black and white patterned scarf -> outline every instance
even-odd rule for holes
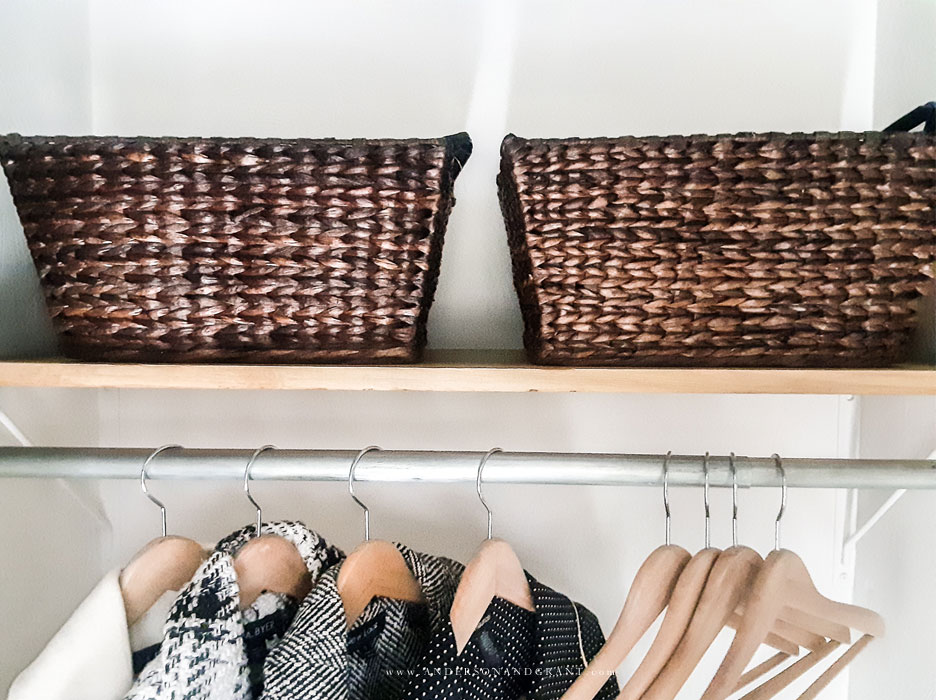
[[[268,650],[276,645],[285,633],[300,603],[285,596],[265,592],[248,610],[239,610],[239,591],[233,557],[255,534],[255,526],[248,526],[220,541],[213,552],[198,570],[190,583],[179,594],[169,614],[158,653],[141,672],[125,700],[253,700],[262,689],[262,669]],[[329,567],[339,562],[344,554],[298,522],[275,522],[263,525],[263,533],[283,536],[297,547],[314,581]]]
[[[426,605],[382,598],[374,598],[351,628],[347,630],[343,605],[337,589],[338,566],[328,570],[303,602],[288,633],[268,655],[264,669],[264,685],[263,700],[388,700],[401,697],[410,673],[425,653],[431,640],[447,622],[454,595],[464,567],[460,563],[446,558],[417,553],[402,545],[395,544],[421,587],[426,601]]]

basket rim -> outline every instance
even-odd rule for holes
[[[694,134],[600,136],[544,137],[523,137],[509,132],[502,141],[502,149],[518,144],[545,145],[567,145],[606,144],[611,143],[623,145],[659,142],[714,142],[726,140],[757,142],[776,140],[837,141],[880,142],[892,140],[936,141],[936,135],[922,132],[887,132],[870,130],[861,132],[847,131],[783,132],[775,131],[757,132],[753,131],[711,134],[698,133]]]
[[[238,144],[275,145],[316,145],[339,146],[424,145],[444,146],[466,142],[470,143],[468,132],[462,131],[443,136],[426,138],[345,138],[325,137],[317,138],[305,137],[291,138],[242,136],[238,137],[218,136],[203,137],[195,136],[150,136],[138,135],[130,136],[108,135],[33,135],[25,136],[17,132],[13,132],[0,135],[0,145],[16,146],[21,144],[54,146],[59,145],[91,144],[110,145],[116,143],[131,145],[161,144],[192,145],[208,144],[215,145]]]

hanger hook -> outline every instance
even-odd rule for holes
[[[668,478],[669,474],[668,463],[673,451],[668,451],[664,456],[662,469],[663,473],[663,496],[665,515],[665,543],[668,547],[671,543],[671,513],[669,499],[669,483]]]
[[[374,451],[378,451],[382,448],[372,445],[361,450],[354,459],[349,470],[348,479],[348,487],[349,493],[352,498],[364,511],[364,527],[365,541],[370,541],[369,516],[369,508],[355,495],[354,488],[354,473],[356,468],[363,457],[370,452]]]
[[[738,547],[738,491],[737,470],[735,462],[735,453],[729,452],[729,463],[732,479],[732,547]]]
[[[267,444],[261,447],[252,454],[245,468],[244,475],[244,491],[249,502],[255,507],[257,516],[257,523],[255,537],[259,537],[262,533],[262,511],[261,507],[251,494],[249,485],[251,468],[259,455],[266,451],[275,449],[275,446]]]
[[[781,479],[781,506],[775,520],[775,551],[780,549],[781,521],[785,513],[787,501],[787,483],[785,470],[782,463],[781,457],[776,452],[771,456],[774,458],[776,467],[780,473]]]
[[[704,484],[703,489],[705,516],[705,549],[710,548],[711,540],[711,520],[709,494],[710,485],[709,480],[709,452],[705,452],[703,459],[703,468]]]
[[[476,489],[479,499],[486,511],[487,515],[487,540],[493,539],[493,520],[492,511],[484,497],[482,489],[482,476],[483,470],[488,460],[493,454],[503,452],[502,448],[496,447],[489,450],[482,458],[478,467],[476,479]]]
[[[167,537],[167,526],[166,507],[161,501],[149,493],[147,485],[147,468],[156,456],[167,450],[180,448],[183,446],[176,444],[167,444],[158,448],[149,455],[145,460],[141,469],[141,488],[144,495],[153,503],[159,507],[161,516],[161,529],[162,537]]]

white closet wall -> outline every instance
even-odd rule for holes
[[[877,128],[917,103],[889,102],[874,85],[874,49],[882,8],[870,0],[716,0],[434,1],[290,2],[91,0],[85,3],[16,0],[0,5],[7,43],[0,47],[0,132],[260,136],[433,136],[469,129],[477,149],[455,187],[458,199],[447,235],[438,297],[429,320],[433,347],[519,347],[521,328],[494,181],[500,137],[508,131],[531,136]],[[826,457],[855,455],[860,402],[843,397],[563,395],[0,390],[0,408],[22,423],[37,444],[151,446],[175,441],[190,446],[353,448],[375,443],[387,448],[557,451],[700,452]],[[84,504],[53,482],[0,482],[0,560],[5,562],[0,583],[0,695],[107,567],[120,565],[157,532],[158,514],[133,482],[96,482],[77,488]],[[587,604],[610,630],[641,560],[663,540],[661,493],[653,489],[570,487],[490,487],[495,533],[511,541],[533,575]],[[374,534],[433,552],[467,559],[484,534],[484,512],[470,487],[361,485],[359,495],[371,505]],[[8,192],[0,185],[0,353],[11,356],[49,348],[39,294]],[[783,544],[801,553],[823,591],[850,597],[851,570],[839,564],[844,496],[833,491],[791,491]],[[253,489],[268,518],[299,518],[349,549],[361,538],[361,515],[341,484],[262,484]],[[151,489],[168,503],[170,529],[209,542],[252,520],[238,483],[159,483]],[[765,552],[770,548],[779,493],[759,490],[741,493],[741,540]],[[702,502],[699,490],[673,490],[674,540],[694,550],[702,545]],[[713,493],[714,545],[730,545],[730,493]],[[714,654],[680,697],[698,697],[718,657]],[[833,700],[869,697],[843,681],[823,696]],[[889,575],[860,550],[859,571],[883,581]],[[857,603],[892,598],[859,586]],[[881,442],[881,452],[899,458],[903,446]],[[111,528],[94,518],[94,508],[103,509]],[[903,697],[925,697],[916,686]]]
[[[933,600],[933,583],[936,577],[936,519],[931,492],[908,493],[858,545],[855,596],[883,614],[889,625],[887,642],[869,647],[867,659],[853,670],[851,697],[855,700],[875,700],[883,697],[936,698],[936,677],[932,671],[936,662],[936,605]],[[878,11],[875,76],[875,112],[881,117],[896,104],[909,104],[936,99],[936,46],[932,41],[936,28],[936,3],[926,0],[881,0]],[[887,457],[926,458],[936,447],[936,397],[870,397],[863,399],[860,424],[860,456],[868,458]],[[859,515],[866,519],[879,507],[888,494],[868,493],[861,496]],[[935,318],[930,308],[929,321]]]

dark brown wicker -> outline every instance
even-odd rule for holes
[[[503,141],[499,191],[513,259],[515,281],[525,322],[525,344],[532,361],[548,364],[654,366],[884,366],[904,359],[915,322],[916,301],[929,286],[936,220],[936,137],[928,133],[762,134],[604,139],[525,139],[510,135]]]
[[[437,283],[444,231],[453,202],[453,182],[472,151],[467,133],[432,140],[291,140],[9,136],[0,138],[0,156],[66,355],[80,359],[130,361],[367,362],[416,360],[425,346],[427,317]]]

